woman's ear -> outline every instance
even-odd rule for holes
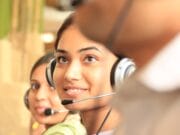
[[[29,102],[28,98],[30,90],[29,88],[28,91],[27,89],[24,95],[24,103],[27,109],[29,110]]]

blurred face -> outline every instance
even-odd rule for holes
[[[141,48],[146,48],[151,49],[151,45],[155,45],[156,40],[160,38],[167,30],[170,25],[169,23],[165,23],[175,14],[177,19],[177,6],[179,0],[176,0],[176,3],[169,0],[133,0],[132,4],[128,10],[127,9],[127,14],[122,24],[123,25],[117,24],[118,28],[116,28],[117,32],[114,36],[115,38],[113,43],[113,47],[111,48],[114,52],[119,53],[125,54],[131,57],[134,57],[133,54],[137,55],[142,52]],[[102,42],[102,43],[106,44],[107,40],[108,40],[114,26],[115,26],[118,16],[122,16],[122,12],[124,7],[129,0],[87,0],[83,5],[78,7],[76,11],[75,17],[75,21],[78,26],[83,33],[88,37],[96,41]],[[174,25],[172,23],[171,27]],[[147,45],[148,42],[150,45]]]
[[[46,80],[45,75],[46,64],[43,64],[35,69],[32,75],[31,82],[30,80],[31,88],[29,95],[29,102],[30,110],[35,119],[40,123],[49,125],[58,123],[59,122],[63,121],[65,117],[67,114],[67,112],[63,113],[57,113],[53,115],[47,116],[44,115],[44,113],[45,109],[50,108],[55,110],[59,110],[60,109],[64,110],[64,108],[61,104],[61,102],[59,98],[56,90],[52,90],[48,84]]]
[[[57,62],[56,67],[54,73],[54,81],[56,85],[56,89],[57,89],[61,99],[75,99],[77,100],[89,97],[95,96],[106,93],[111,93],[112,89],[110,83],[110,72],[112,67],[114,63],[117,59],[117,57],[102,45],[92,41],[83,36],[77,28],[77,27],[72,25],[65,30],[59,42],[59,44],[55,54]],[[71,110],[82,110],[80,111],[106,106],[111,98],[109,97],[93,100],[87,100],[82,102],[66,105],[67,108]]]
[[[83,33],[94,40],[96,40],[105,43],[105,41],[110,33],[113,25],[114,25],[119,12],[120,12],[122,7],[125,0],[110,0],[112,1],[106,0],[95,0],[91,1],[85,0],[83,1],[89,1],[84,3],[83,5],[78,7],[76,11],[75,17],[75,21],[78,25]]]

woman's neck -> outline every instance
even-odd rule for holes
[[[50,124],[45,124],[45,126],[46,130],[52,126],[54,125]]]
[[[97,132],[102,124],[104,120],[106,117],[107,116],[107,120],[105,122],[102,127],[101,131],[104,131],[113,130],[117,125],[120,121],[120,114],[116,111],[113,109],[111,111],[108,117],[107,115],[110,109],[111,109],[111,106],[105,106],[103,107],[94,109],[86,111],[81,112],[81,115],[83,123],[85,126],[87,130],[88,135],[91,135],[97,133]]]

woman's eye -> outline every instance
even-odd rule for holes
[[[67,58],[63,56],[60,56],[56,58],[57,63],[62,64],[64,64],[68,62]]]
[[[97,61],[97,59],[93,56],[88,56],[84,59],[86,60],[84,61],[88,63]]]
[[[40,88],[40,84],[36,83],[32,83],[31,85],[31,89],[34,90],[36,90]]]

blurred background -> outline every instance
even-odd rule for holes
[[[67,0],[0,0],[0,105],[1,109],[0,114],[0,135],[28,135],[30,114],[24,105],[23,98],[25,92],[29,86],[28,81],[29,77],[29,73],[33,63],[41,56],[46,52],[53,50],[53,47],[56,33],[58,29],[61,25],[64,20],[72,11],[69,7],[66,8]]]

